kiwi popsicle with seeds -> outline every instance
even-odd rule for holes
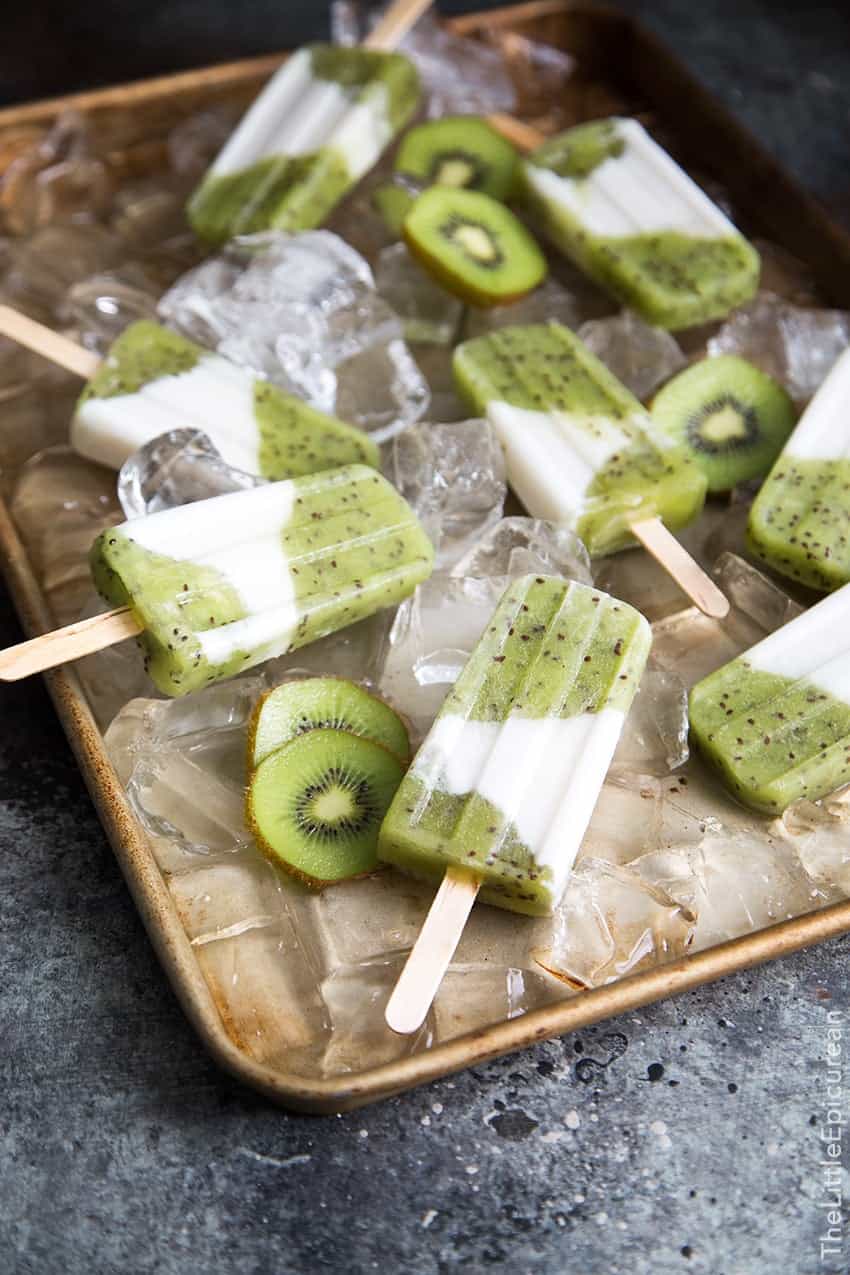
[[[850,590],[846,585],[692,687],[689,708],[692,738],[734,796],[747,806],[770,815],[779,815],[796,799],[816,800],[850,781],[850,631],[847,624]]]
[[[298,50],[276,72],[242,120],[191,197],[187,209],[190,222],[200,238],[216,244],[236,235],[271,229],[293,232],[318,226],[350,188],[375,164],[382,152],[415,111],[420,96],[417,70],[405,56],[375,47],[350,48],[316,44]]]
[[[510,583],[394,797],[379,832],[377,857],[420,879],[440,884],[437,894],[386,1008],[386,1022],[397,1033],[411,1033],[419,1027],[445,973],[475,899],[530,916],[548,914],[560,902],[650,650],[651,632],[646,619],[633,608],[596,589],[557,577],[528,575]]]
[[[748,525],[749,546],[759,559],[783,575],[821,591],[830,591],[850,582],[850,432],[848,428],[848,404],[850,400],[850,352],[844,352],[837,361],[798,422],[751,507]]]
[[[461,344],[454,353],[454,372],[459,391],[479,415],[487,415],[505,451],[508,481],[531,514],[570,527],[583,539],[593,557],[613,552],[641,541],[704,611],[722,618],[729,603],[669,533],[693,520],[703,509],[707,478],[684,448],[653,428],[649,415],[628,389],[564,326],[554,323],[504,328]]]
[[[234,468],[275,481],[351,463],[364,463],[377,468],[380,462],[378,447],[364,432],[322,412],[224,358],[155,323],[143,319],[131,325],[117,338],[80,397],[71,426],[71,442],[76,451],[94,462],[118,469],[137,449],[162,434],[176,429],[195,428],[207,434],[225,461]]]
[[[510,584],[406,775],[381,828],[378,857],[420,878],[439,882],[448,866],[470,870],[480,878],[482,901],[526,914],[548,914],[560,900],[647,658],[652,637],[646,620],[635,609],[593,588],[556,577],[525,576]]]
[[[599,284],[654,325],[676,330],[722,317],[756,293],[760,268],[759,255],[716,205],[634,119],[612,118],[577,126],[540,145],[521,165],[520,183],[524,200],[539,218],[542,228],[554,244]]]
[[[297,648],[366,617],[407,597],[432,570],[433,547],[408,505],[384,478],[366,466],[350,465],[201,501],[139,518],[102,532],[93,545],[90,564],[97,588],[114,607],[129,607],[140,631],[147,671],[161,692],[177,697]]]

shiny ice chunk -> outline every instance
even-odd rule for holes
[[[403,967],[407,952],[389,952],[355,965],[344,965],[332,971],[322,984],[321,994],[330,1016],[332,1034],[323,1055],[321,1066],[323,1073],[330,1076],[350,1072],[357,1072],[407,1056],[429,1045],[433,1039],[433,1008],[420,1029],[412,1035],[400,1035],[392,1031],[385,1022],[386,1005]]]
[[[437,547],[437,570],[445,569],[500,520],[507,491],[503,452],[492,428],[486,420],[468,420],[460,423],[431,425],[421,422],[394,439],[392,453],[392,474],[394,483],[414,509]]]
[[[226,463],[207,435],[195,429],[178,429],[158,437],[143,446],[124,462],[118,477],[118,497],[126,518],[131,519],[207,498],[260,485],[266,480],[233,468]]]
[[[627,717],[613,763],[614,770],[620,768],[641,774],[665,775],[683,765],[689,757],[688,733],[687,691],[679,676],[670,670],[649,667],[644,672],[638,690]]]
[[[690,912],[628,867],[622,867],[585,857],[574,871],[563,901],[556,915],[550,950],[536,953],[536,958],[543,968],[573,988],[600,986],[635,972],[645,970],[684,955],[691,943],[693,921]]]
[[[659,385],[685,366],[686,360],[682,349],[670,332],[650,325],[628,309],[618,315],[588,321],[581,326],[577,334],[583,342],[636,397],[644,402]]]
[[[791,397],[802,404],[813,396],[840,355],[850,344],[850,312],[805,308],[792,305],[769,292],[762,292],[753,302],[736,310],[707,344],[709,355],[735,354],[752,362],[784,384]]]
[[[384,248],[379,255],[375,275],[377,291],[402,321],[404,338],[412,343],[450,344],[455,337],[463,310],[463,304],[435,282],[413,258],[404,243],[397,243]]]
[[[592,584],[589,556],[583,542],[570,530],[549,521],[522,516],[512,516],[500,520],[478,540],[452,568],[453,576],[514,578],[527,574],[537,573],[562,576],[586,584]]]

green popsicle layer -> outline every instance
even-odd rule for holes
[[[800,797],[815,800],[850,781],[850,706],[804,679],[796,680],[753,668],[743,656],[711,674],[692,689],[689,703],[691,733],[698,747],[736,797],[754,810],[775,816]]]
[[[822,591],[830,591],[850,581],[850,460],[810,460],[781,455],[751,507],[748,525],[748,538],[751,549],[764,562],[779,573]]]

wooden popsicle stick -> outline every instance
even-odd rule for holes
[[[96,372],[102,361],[99,356],[40,323],[6,305],[0,305],[0,333],[84,379],[89,379]]]
[[[400,1034],[411,1034],[421,1026],[425,1019],[456,948],[480,886],[480,878],[461,868],[448,867],[445,875],[386,1007],[385,1020],[391,1029]]]
[[[511,116],[501,113],[494,113],[487,117],[488,123],[498,132],[522,151],[529,152],[534,150],[546,141],[546,135],[535,127]]]
[[[730,603],[721,590],[665,526],[660,518],[656,517],[631,523],[630,530],[650,555],[660,564],[701,611],[711,618],[724,619],[729,613]]]
[[[362,42],[362,48],[389,51],[394,50],[422,14],[431,6],[432,0],[396,0],[380,20],[372,31]]]
[[[128,607],[123,607],[70,625],[0,651],[0,681],[16,681],[106,648],[142,632],[142,627]]]

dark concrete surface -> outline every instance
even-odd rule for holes
[[[828,1014],[847,1015],[849,939],[823,947],[342,1118],[304,1118],[281,1112],[216,1071],[185,1021],[154,958],[42,687],[36,682],[0,691],[0,1273],[222,1273],[499,1271],[623,1275],[745,1275],[781,1269],[792,1275],[850,1270],[850,1232],[844,1222],[842,1251],[822,1256],[818,1240],[829,1228],[822,1164],[826,1157]],[[785,162],[835,210],[850,208],[847,132],[850,119],[850,24],[845,4],[771,4],[766,0],[634,0],[626,7],[643,14]],[[18,6],[5,33],[0,74],[8,99],[258,50],[291,42],[322,28],[322,8],[245,0],[229,9],[195,2],[108,5],[118,23],[104,31],[107,4]],[[20,637],[7,595],[0,590],[0,645]],[[87,63],[69,54],[91,43]],[[845,1120],[850,1103],[832,1096]]]

